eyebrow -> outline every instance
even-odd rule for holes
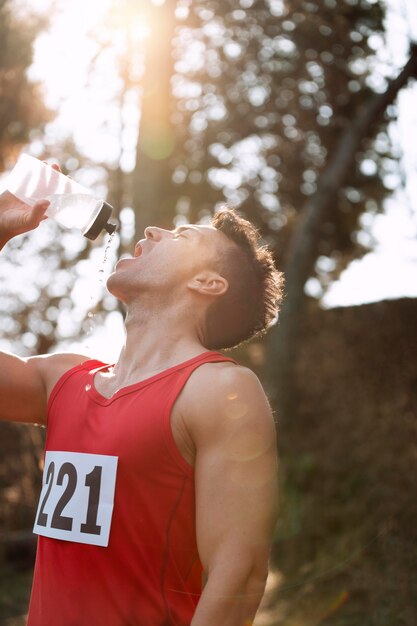
[[[201,236],[201,234],[199,230],[191,225],[187,225],[189,226],[181,226],[175,229],[175,234],[179,234],[187,230],[191,230],[195,232],[200,236]]]

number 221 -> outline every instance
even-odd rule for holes
[[[56,481],[56,485],[62,486],[65,477],[69,478],[65,489],[58,501],[53,513],[50,526],[57,529],[71,531],[73,524],[73,518],[62,515],[63,510],[71,499],[77,486],[78,477],[76,468],[71,462],[66,462],[60,467]],[[100,535],[101,530],[101,526],[97,524],[97,517],[101,483],[102,467],[96,465],[91,472],[85,476],[85,486],[89,488],[89,493],[86,520],[80,527],[80,532],[89,534]],[[46,527],[48,522],[48,514],[44,512],[45,506],[49,497],[53,484],[55,472],[55,464],[52,460],[48,467],[46,478],[47,490],[40,507],[37,523],[40,526]]]

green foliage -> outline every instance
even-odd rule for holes
[[[10,0],[1,0],[0,6],[0,173],[11,162],[28,139],[30,130],[41,125],[50,119],[50,113],[43,104],[39,85],[30,81],[27,75],[27,71],[32,62],[33,50],[33,44],[39,32],[47,26],[46,19],[33,16],[19,16],[15,3]]]
[[[315,191],[319,175],[331,158],[340,134],[374,92],[384,90],[387,83],[377,59],[377,49],[383,45],[383,4],[366,0],[317,0],[313,1],[245,0],[238,5],[233,0],[192,3],[189,14],[177,28],[172,50],[176,60],[172,104],[178,146],[171,158],[173,189],[166,183],[166,189],[172,198],[170,206],[190,221],[209,215],[217,204],[225,200],[238,207],[259,226],[264,236],[275,248],[280,261],[284,262],[288,243],[304,203]],[[375,129],[376,139],[366,138],[346,187],[340,190],[331,216],[321,229],[319,254],[333,257],[333,277],[351,259],[365,251],[355,234],[362,212],[380,210],[390,184],[386,174],[396,168],[387,134],[387,120],[396,113],[392,107]]]
[[[7,571],[8,576],[3,576],[0,580],[0,618],[3,624],[14,626],[14,625],[23,624],[23,617],[27,611],[32,581],[32,570],[20,572]],[[12,620],[20,615],[20,620]]]

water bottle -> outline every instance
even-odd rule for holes
[[[7,180],[7,190],[27,205],[32,206],[42,198],[51,201],[45,213],[66,228],[75,228],[81,230],[84,236],[92,240],[96,239],[103,228],[111,235],[115,230],[117,226],[109,221],[113,208],[110,204],[91,195],[91,191],[39,160],[26,154],[22,153]]]

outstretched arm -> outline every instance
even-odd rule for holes
[[[200,369],[195,379],[193,415],[189,421],[190,433],[196,445],[195,475],[197,538],[199,553],[208,580],[192,621],[192,626],[212,626],[217,623],[226,626],[244,626],[251,624],[265,589],[271,540],[277,513],[277,463],[275,427],[266,397],[256,376],[247,369],[231,365],[223,366],[214,376],[213,365]]]
[[[43,423],[45,421],[47,398],[52,387],[58,379],[66,370],[83,361],[86,357],[68,354],[58,355],[47,355],[43,357],[34,357],[26,359],[0,351],[0,419],[14,421]],[[9,192],[0,193],[0,250],[12,237],[34,229],[46,218],[44,214],[49,204],[48,200],[41,200],[31,207],[22,202]],[[60,170],[59,165],[52,165],[54,169]]]

